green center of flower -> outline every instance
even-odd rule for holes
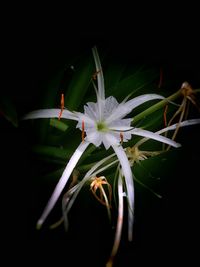
[[[108,127],[107,126],[104,122],[101,121],[96,124],[97,131],[105,132],[108,131]]]

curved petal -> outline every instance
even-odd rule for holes
[[[138,106],[148,101],[153,100],[160,99],[164,99],[164,97],[160,95],[156,94],[145,94],[140,96],[139,96],[132,99],[126,102],[125,105],[130,111],[129,112]]]
[[[127,193],[127,198],[129,206],[128,209],[128,236],[130,242],[132,239],[133,224],[134,216],[134,189],[133,176],[130,165],[129,161],[126,154],[121,146],[113,145],[113,149],[115,152],[118,158],[122,168],[122,172],[125,178],[126,187]]]
[[[72,172],[81,156],[89,145],[89,142],[84,142],[80,144],[70,159],[59,181],[55,188],[53,193],[46,206],[40,218],[37,223],[37,227],[38,229],[41,228],[42,225],[45,220],[53,208],[58,199],[68,180]]]
[[[112,96],[111,96],[107,98],[106,98],[105,102],[104,111],[104,116],[105,120],[108,116],[110,116],[111,113],[114,112],[114,111],[119,105],[118,101]]]
[[[106,149],[106,150],[111,146],[119,144],[120,140],[120,139],[117,138],[114,134],[110,133],[105,133],[101,136],[103,137],[102,141]]]
[[[22,116],[22,120],[32,119],[49,118],[58,118],[60,113],[61,109],[39,109],[41,110],[36,110],[31,112],[27,114],[23,117]],[[62,118],[74,120],[78,120],[78,117],[72,112],[68,110],[64,109],[62,113]]]
[[[171,130],[175,130],[178,127],[183,127],[193,125],[200,124],[200,119],[193,119],[189,120],[186,120],[179,123],[177,123],[162,129],[155,133],[160,134]]]
[[[104,100],[105,99],[105,95],[104,80],[103,73],[100,60],[99,57],[98,52],[96,47],[93,47],[92,50],[93,55],[95,63],[97,76],[98,88],[98,94],[97,98],[100,97],[100,99]]]
[[[192,120],[187,120],[180,123],[177,123],[170,126],[164,128],[156,132],[156,134],[160,134],[159,135],[168,131],[174,130],[178,127],[183,127],[193,125],[200,124],[200,119],[190,119]],[[139,146],[141,145],[148,140],[150,139],[148,138],[144,138],[140,140],[134,145]]]
[[[134,98],[130,100],[125,103],[121,103],[115,110],[106,120],[108,123],[114,120],[116,120],[120,119],[124,117],[128,114],[135,108],[140,105],[148,101],[158,99],[164,99],[164,97],[160,95],[156,94],[145,94]]]
[[[176,147],[176,148],[181,146],[182,145],[168,138],[158,134],[159,133],[154,133],[150,131],[144,130],[139,128],[135,128],[131,131],[131,134],[135,134],[136,135],[145,137],[151,139],[164,143],[169,144],[171,146]]]
[[[84,113],[93,119],[97,121],[99,117],[99,112],[97,103],[89,102],[88,101],[87,105],[84,106]]]
[[[86,139],[87,141],[93,144],[97,147],[101,145],[102,141],[102,133],[96,131],[92,131],[92,130],[85,133],[87,134]]]
[[[124,197],[123,188],[121,173],[119,173],[118,182],[118,216],[116,230],[114,243],[111,254],[109,260],[106,265],[106,267],[112,266],[113,264],[113,260],[118,250],[121,238],[122,229],[123,223],[124,207],[124,203],[123,198]]]

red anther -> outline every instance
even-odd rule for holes
[[[83,120],[82,122],[82,142],[84,142],[85,134],[85,125]]]
[[[64,109],[64,94],[62,92],[61,97],[61,109]]]
[[[96,80],[97,74],[100,73],[101,70],[96,71],[92,76],[92,79],[95,80]]]
[[[61,117],[63,112],[64,106],[64,94],[61,94],[61,110],[59,114],[58,120],[60,120]]]
[[[164,111],[163,115],[164,119],[164,126],[167,127],[167,120],[166,115],[168,107],[168,105],[166,105]]]

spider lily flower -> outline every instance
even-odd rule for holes
[[[130,140],[133,134],[151,138],[175,147],[181,146],[178,143],[158,134],[137,128],[131,127],[132,118],[124,118],[135,108],[150,100],[157,100],[164,99],[163,96],[156,94],[146,94],[139,96],[127,101],[127,97],[122,103],[118,103],[116,99],[112,96],[105,98],[104,78],[98,53],[95,46],[92,50],[96,68],[97,86],[93,83],[95,88],[97,99],[97,103],[89,102],[84,107],[84,113],[76,112],[63,109],[63,100],[61,109],[49,109],[37,110],[25,115],[23,119],[56,118],[63,118],[78,121],[77,127],[82,131],[82,141],[75,151],[67,164],[65,169],[60,179],[37,224],[37,228],[40,228],[56,203],[67,182],[73,170],[84,152],[91,143],[97,147],[103,144],[106,149],[112,147],[119,160],[126,185],[129,211],[128,213],[129,219],[129,240],[132,240],[133,209],[134,205],[134,191],[133,176],[127,156],[121,144],[122,139],[123,137],[123,142]]]

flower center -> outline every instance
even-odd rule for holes
[[[108,131],[108,127],[107,126],[104,122],[101,121],[96,124],[97,131],[100,131],[104,132]]]

